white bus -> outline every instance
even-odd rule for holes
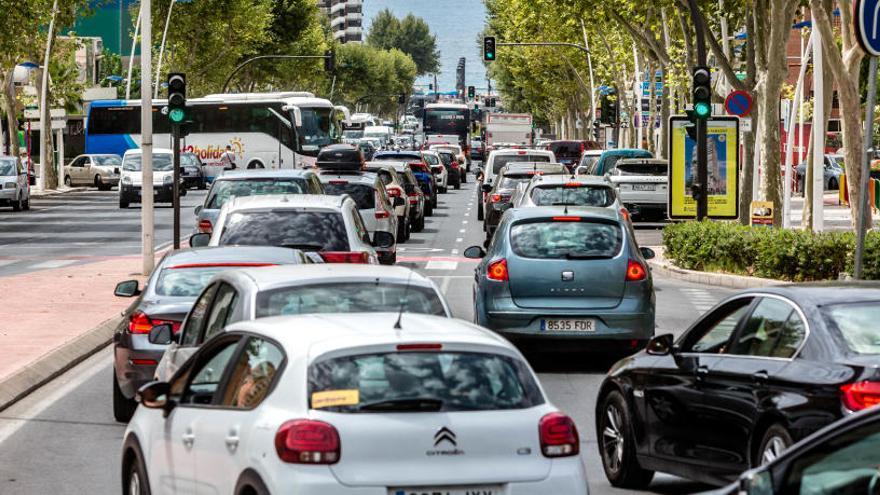
[[[206,165],[206,171],[217,170],[221,157],[228,145],[235,156],[237,168],[301,168],[314,165],[319,150],[327,145],[341,142],[342,121],[348,117],[344,107],[334,107],[330,101],[305,92],[282,92],[277,93],[216,94],[187,100],[190,118],[189,133],[181,142],[181,151],[196,153]],[[140,127],[141,119],[140,100],[99,100],[91,103],[87,116],[86,129],[86,153],[109,153],[123,155],[126,150],[141,147]],[[153,146],[172,148],[172,139],[168,120],[162,111],[167,104],[166,100],[153,100]],[[209,180],[215,175],[208,172]]]

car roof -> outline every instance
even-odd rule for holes
[[[605,150],[600,156],[621,156],[641,157],[639,156],[649,157],[649,156],[653,157],[653,155],[650,151],[641,149],[611,149],[609,150]]]
[[[514,149],[497,149],[492,151],[490,155],[503,155],[501,156],[510,155],[529,155],[533,154],[536,155],[555,156],[553,152],[549,150],[521,149]]]
[[[513,163],[509,163],[501,170],[501,174],[524,173],[533,171],[554,172],[562,172],[563,174],[567,173],[567,168],[563,165],[559,163],[523,162],[517,162]]]
[[[383,161],[370,161],[365,164],[366,168],[393,170],[396,170],[394,165],[406,165],[407,162],[401,161]]]
[[[506,214],[511,216],[513,220],[520,220],[551,217],[556,216],[575,216],[592,219],[609,220],[619,222],[619,212],[613,209],[598,207],[576,206],[563,207],[559,206],[541,206],[530,208],[516,208],[508,210]]]
[[[432,282],[426,277],[409,268],[398,266],[372,265],[362,264],[304,264],[295,266],[272,267],[272,269],[254,268],[242,269],[222,274],[219,276],[246,278],[261,291],[279,287],[285,287],[293,285],[345,281],[377,282],[381,281],[389,283],[410,284],[415,287],[434,287]]]
[[[520,356],[510,343],[493,332],[462,320],[430,315],[410,313],[385,313],[332,313],[269,317],[232,324],[226,330],[230,332],[239,331],[253,332],[277,341],[289,352],[308,353],[310,359],[329,353],[367,346],[415,343],[433,343],[481,346],[490,346],[509,355]],[[399,316],[401,328],[395,328]]]
[[[828,281],[826,282],[815,282],[777,285],[744,291],[743,293],[767,293],[779,295],[800,303],[813,306],[821,306],[842,303],[872,302],[880,301],[880,281]]]
[[[395,160],[389,160],[385,157],[402,157],[415,159],[420,161],[421,157],[420,151],[389,151],[379,151],[374,155],[374,159],[378,161],[383,158],[386,158],[386,161],[397,161]]]
[[[299,178],[314,174],[314,170],[304,169],[295,170],[291,169],[278,169],[274,170],[258,169],[246,169],[244,170],[238,170],[226,171],[221,175],[215,179],[220,181],[227,180],[240,180],[266,178]]]
[[[624,158],[619,160],[616,165],[629,164],[647,164],[668,165],[668,161],[664,159],[654,158]]]
[[[204,247],[184,249],[169,252],[163,259],[163,264],[167,265],[169,263],[182,264],[240,262],[294,263],[298,261],[299,251],[294,249],[266,246],[218,246],[216,247]]]
[[[544,185],[552,185],[570,183],[575,182],[590,185],[594,185],[608,187],[612,187],[604,176],[580,175],[573,176],[566,174],[560,175],[537,175],[533,180],[532,184],[536,187]]]
[[[240,196],[232,198],[224,207],[229,206],[229,210],[269,208],[290,208],[309,207],[333,209],[340,209],[348,196],[344,195],[337,196],[333,195],[286,194],[285,194],[283,195],[272,195]]]
[[[350,183],[358,183],[371,186],[377,186],[378,176],[376,173],[367,171],[345,171],[323,170],[318,176],[322,183],[327,183],[336,180],[343,179]]]

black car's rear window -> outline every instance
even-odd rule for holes
[[[349,251],[349,245],[347,232],[342,214],[335,211],[321,211],[298,209],[285,209],[283,210],[235,212],[228,216],[220,240],[220,245],[249,245],[290,247],[310,251]]]
[[[497,174],[503,167],[509,163],[536,162],[540,162],[549,163],[551,158],[545,155],[527,154],[518,154],[516,155],[506,155],[496,156],[493,161],[493,173]]]
[[[398,352],[336,357],[312,364],[308,371],[310,408],[347,413],[415,412],[504,410],[529,408],[545,402],[525,363],[510,357],[485,353],[424,351],[420,352]]]
[[[667,176],[668,166],[664,163],[618,163],[615,169],[618,175],[659,176]]]
[[[826,317],[832,327],[837,329],[843,337],[849,349],[852,353],[875,355],[880,353],[880,333],[877,329],[877,323],[880,319],[880,300],[875,302],[829,305],[823,309]]]
[[[530,196],[536,206],[546,206],[559,205],[605,207],[611,206],[615,200],[615,195],[612,188],[605,186],[581,184],[571,185],[556,184],[556,185],[537,186],[533,188]]]
[[[518,256],[541,259],[603,259],[615,257],[621,249],[623,238],[622,230],[618,224],[587,221],[572,221],[575,217],[561,216],[556,219],[516,224],[511,227],[510,236],[512,249]]]
[[[370,185],[359,183],[354,183],[342,180],[337,181],[332,180],[324,185],[326,195],[339,195],[348,194],[355,202],[359,209],[370,209],[375,208],[375,189]]]

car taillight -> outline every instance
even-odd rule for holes
[[[341,453],[341,444],[338,432],[335,427],[326,422],[314,420],[299,419],[285,422],[280,427],[275,436],[275,446],[277,454],[283,462],[299,464],[334,464],[339,461]]]
[[[634,260],[628,260],[626,274],[626,281],[632,282],[645,280],[647,277],[647,271],[645,267],[639,262]]]
[[[390,217],[390,213],[388,211],[382,210],[377,210],[375,213],[375,218],[378,219],[386,219]]]
[[[551,220],[558,222],[579,222],[582,218],[578,216],[556,216],[551,218],[553,219]]]
[[[509,276],[507,263],[506,259],[500,259],[489,264],[487,268],[487,277],[489,280],[500,281],[509,281]]]
[[[456,169],[460,168],[459,167],[459,163],[457,161],[453,161],[451,164],[451,168]]]
[[[399,351],[437,351],[442,349],[442,344],[438,343],[417,343],[413,344],[398,344],[395,348]]]
[[[577,188],[582,186],[582,184],[578,182],[569,182],[564,184],[564,187],[569,188]]]
[[[391,197],[399,197],[403,194],[402,193],[400,189],[395,187],[396,188],[387,188],[386,191],[387,195]]]
[[[501,201],[502,199],[502,195],[498,194],[492,194],[490,200],[491,202],[496,203]]]
[[[623,218],[627,221],[631,221],[631,217],[629,212],[626,207],[621,207],[620,209],[620,213]]]
[[[552,458],[557,457],[575,456],[579,454],[579,436],[574,422],[570,417],[558,412],[553,412],[542,417],[539,423],[539,434],[543,456]]]
[[[875,406],[880,405],[880,382],[874,381],[861,381],[844,385],[840,387],[841,393],[841,400],[845,408],[851,411],[860,411]]]
[[[366,252],[355,252],[333,251],[324,251],[319,253],[325,262],[326,263],[343,263],[364,264],[369,263],[369,254]]]
[[[159,325],[167,324],[171,326],[174,333],[178,332],[180,328],[181,322],[170,320],[151,319],[147,314],[142,311],[136,311],[129,316],[129,332],[133,334],[148,334],[153,327]]]
[[[202,219],[204,220],[200,220],[198,224],[198,228],[199,232],[204,233],[212,233],[213,226],[212,225],[211,221],[206,219]]]

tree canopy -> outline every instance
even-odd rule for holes
[[[440,54],[437,48],[436,36],[432,34],[429,25],[424,19],[410,14],[399,20],[389,9],[383,9],[373,21],[366,40],[369,45],[385,50],[397,49],[409,55],[416,64],[418,76],[436,72],[440,69],[439,58]]]

